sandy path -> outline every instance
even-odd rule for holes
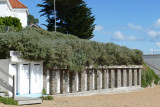
[[[58,97],[53,100],[55,101],[45,101],[41,104],[36,105],[32,105],[22,106],[23,107],[160,107],[160,86],[157,86],[153,88],[148,88],[143,90],[143,91],[134,92],[126,93],[117,94],[107,95],[98,95],[83,97]],[[0,107],[13,107],[15,106],[11,106],[0,104]]]

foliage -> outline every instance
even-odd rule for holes
[[[46,89],[44,87],[42,90],[42,96],[47,95]]]
[[[155,72],[148,67],[144,62],[143,64],[142,77],[142,87],[144,87],[144,88],[148,86],[151,86],[153,81],[154,83],[154,84],[158,85],[159,81],[160,81],[160,77],[159,76],[155,74]]]
[[[57,27],[57,31],[64,33],[68,33],[76,36],[83,39],[89,39],[93,37],[93,31],[95,27],[94,23],[93,25],[95,19],[94,16],[92,16],[91,8],[88,8],[86,2],[85,4],[84,0],[56,0],[56,13],[57,17],[56,19]],[[55,20],[54,4],[54,0],[42,0],[44,1],[43,4],[38,4],[39,7],[42,7],[42,10],[40,11],[42,14],[42,16],[46,16],[47,18],[48,25],[46,25],[49,31],[53,31],[54,30]]]
[[[45,96],[41,97],[43,100],[53,100],[53,97],[51,96],[46,96],[44,97]]]
[[[33,15],[29,14],[28,17],[28,24],[38,24],[39,23],[39,19],[34,17]]]
[[[11,98],[0,97],[0,103],[6,104],[9,105],[18,105],[18,102]]]
[[[28,28],[26,28],[19,32],[12,32],[0,34],[0,59],[9,58],[9,51],[11,50],[15,51],[19,51],[23,54],[22,55],[21,57],[29,60],[38,61],[44,61],[44,66],[49,67],[54,66],[65,67],[67,66],[70,70],[74,71],[78,71],[83,70],[86,65],[93,65],[97,66],[104,65],[141,65],[142,63],[142,52],[138,50],[130,49],[126,47],[122,47],[112,43],[100,43],[92,41],[80,39],[72,35],[66,35],[61,33],[49,32],[43,29],[41,29],[26,27]]]
[[[0,26],[12,26],[18,31],[20,31],[22,29],[22,25],[19,19],[14,17],[8,16],[10,17],[0,17]]]
[[[0,26],[0,33],[4,33],[8,32],[17,31],[17,29],[13,26],[6,26],[2,25],[4,26]]]

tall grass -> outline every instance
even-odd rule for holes
[[[160,78],[159,76],[155,74],[155,72],[148,67],[145,63],[143,63],[142,76],[142,87],[144,87],[144,88],[152,85],[152,83],[156,84],[157,86],[158,82],[159,84]]]

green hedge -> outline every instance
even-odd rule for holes
[[[9,105],[18,105],[18,102],[11,98],[0,97],[0,103],[6,104]]]
[[[148,67],[144,62],[143,64],[142,77],[142,87],[145,87],[143,88],[150,86],[151,86],[152,82],[154,82],[154,84],[158,85],[159,81],[160,81],[160,77],[159,76],[155,74],[155,72]]]
[[[19,19],[14,17],[8,16],[10,17],[0,17],[0,24],[1,28],[0,26],[0,32],[4,32],[5,31],[5,27],[8,26],[13,26],[11,27],[9,28],[13,29],[14,26],[14,28],[16,31],[20,31],[22,29],[22,25]]]
[[[129,49],[126,47],[122,47],[112,43],[100,43],[92,41],[79,39],[76,37],[72,35],[66,35],[61,33],[49,32],[43,29],[30,28],[28,27],[19,32],[12,32],[8,33],[0,34],[0,54],[1,54],[0,58],[8,58],[9,56],[9,51],[12,50],[17,51],[21,51],[22,53],[22,57],[26,59],[40,61],[44,61],[45,66],[68,66],[70,70],[81,70],[87,65],[93,65],[97,66],[102,65],[141,65],[142,63],[142,52],[138,50],[134,49]]]
[[[53,96],[42,96],[41,99],[46,100],[53,100],[54,99]]]

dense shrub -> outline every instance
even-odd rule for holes
[[[0,97],[0,103],[6,104],[9,105],[18,105],[18,102],[11,98]]]
[[[0,26],[0,33],[4,33],[8,32],[17,31],[17,29],[15,27],[11,26],[6,26],[2,25],[4,26]]]
[[[46,89],[44,87],[42,90],[42,96],[47,95]]]
[[[18,31],[22,29],[22,25],[19,19],[14,17],[8,16],[10,17],[0,17],[0,26],[13,26],[10,28],[14,27],[14,29],[16,29]],[[3,31],[3,28],[2,29]]]
[[[142,87],[144,87],[144,88],[148,86],[151,86],[153,81],[154,83],[155,84],[157,85],[159,83],[160,79],[160,77],[157,75],[156,75],[154,71],[149,68],[146,64],[143,64],[142,77]]]
[[[41,97],[43,100],[53,100],[53,97],[51,96],[45,96]]]
[[[95,66],[104,65],[141,65],[142,63],[142,52],[138,50],[130,49],[116,45],[112,43],[105,43],[107,44],[86,40],[78,39],[77,37],[70,35],[60,34],[62,33],[49,32],[43,29],[30,28],[28,27],[19,32],[13,32],[0,34],[0,54],[1,54],[0,58],[8,58],[9,56],[9,52],[10,50],[19,51],[22,53],[22,57],[26,59],[40,61],[44,61],[45,66],[68,66],[70,70],[77,70],[77,71],[81,70],[87,65],[97,65]]]

